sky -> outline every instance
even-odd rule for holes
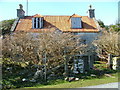
[[[89,8],[90,3],[93,6],[91,7],[95,9],[95,17],[98,21],[99,19],[103,21],[105,25],[115,24],[118,18],[118,1],[120,0],[28,0],[28,14],[30,16],[37,14],[44,15],[71,15],[75,13],[76,14],[83,16],[88,16],[88,13],[86,13]],[[17,10],[15,10],[19,8],[19,4],[22,4],[23,6],[23,8],[26,12],[26,2],[27,0],[0,0],[0,10],[2,13],[0,15],[0,21],[4,20],[13,19],[17,17]]]

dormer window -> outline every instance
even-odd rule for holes
[[[38,29],[43,28],[43,17],[37,14],[34,16],[33,15],[32,22],[32,28],[34,29]]]
[[[76,29],[82,28],[82,23],[81,16],[74,14],[71,16],[71,28]]]

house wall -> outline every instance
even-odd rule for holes
[[[80,38],[86,42],[83,42],[87,44],[90,43],[94,40],[96,39],[99,34],[100,33],[75,33],[75,35],[80,35]]]
[[[85,43],[88,44],[92,42],[93,40],[97,39],[97,37],[101,34],[99,33],[73,33],[76,35],[80,35],[80,38],[83,40],[85,40]],[[36,37],[40,34],[38,33],[32,33],[30,34],[34,36],[32,37]]]
[[[37,37],[41,34],[39,33],[32,33],[31,31],[30,35],[36,40],[37,40]]]

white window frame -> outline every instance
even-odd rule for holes
[[[43,18],[42,17],[34,17],[34,18],[32,18],[32,27],[33,29],[39,29],[43,27]],[[40,18],[38,19],[38,18]],[[39,23],[38,23],[39,22]],[[36,23],[36,24],[35,24]],[[39,24],[39,25],[38,25]]]
[[[80,17],[73,17],[71,18],[71,28],[73,28],[73,29],[81,29],[82,28],[82,21]],[[79,19],[79,22],[78,21],[74,21],[77,20],[77,18]],[[74,24],[76,24],[75,26]],[[78,25],[78,26],[77,25]]]

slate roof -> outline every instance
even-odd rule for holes
[[[76,14],[74,14],[71,16],[48,16],[50,15],[42,16],[37,14],[33,16],[25,16],[25,17],[24,19],[20,19],[16,28],[15,31],[21,31],[34,32],[49,31],[51,27],[52,28],[55,28],[61,30],[63,32],[99,32],[99,29],[98,31],[97,26],[95,22],[92,18],[90,18],[87,16],[80,16]],[[32,29],[32,18],[35,17],[43,17],[44,19],[44,25],[42,29]],[[73,17],[81,17],[82,21],[82,28],[80,29],[72,29],[71,26],[71,20],[70,18]]]

